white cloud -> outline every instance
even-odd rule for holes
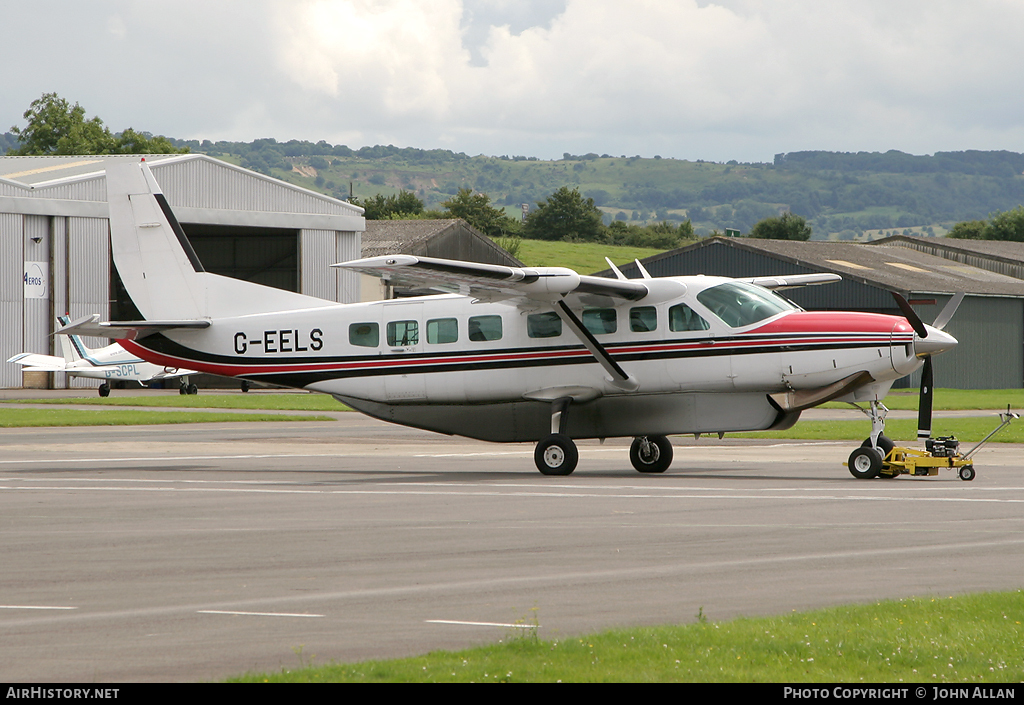
[[[0,105],[8,125],[16,123],[31,100],[52,89],[104,119],[114,130],[131,126],[177,136],[247,140],[267,136],[363,144],[380,142],[478,152],[556,156],[567,150],[724,159],[770,159],[774,152],[802,149],[930,151],[971,148],[1024,150],[1024,93],[1018,67],[1024,63],[1024,48],[1015,35],[1024,22],[1024,5],[1017,0],[863,0],[841,3],[800,0],[355,0],[94,1],[55,0],[51,3],[14,4],[4,15],[9,27],[46,26],[46,50],[40,52],[38,32],[12,32],[0,46],[0,61],[28,68],[9,72]]]

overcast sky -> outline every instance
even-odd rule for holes
[[[563,152],[769,162],[775,153],[814,149],[841,151],[903,151],[919,154],[968,149],[1024,151],[1024,0],[403,0],[1,0],[3,77],[0,81],[0,131],[25,124],[21,115],[40,94],[55,91],[116,131],[129,127],[180,138],[244,140],[259,138],[324,140],[356,147],[377,144],[449,149],[470,154],[560,157]]]

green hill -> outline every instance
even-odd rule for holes
[[[732,227],[746,233],[757,220],[789,210],[808,219],[817,238],[856,239],[906,232],[941,235],[956,222],[984,218],[994,211],[1011,209],[1024,202],[1024,155],[1010,152],[950,152],[921,157],[894,151],[883,153],[802,152],[777,155],[773,163],[718,163],[620,155],[564,155],[563,159],[546,161],[520,156],[470,156],[449,151],[379,146],[354,149],[321,142],[258,140],[251,143],[174,142],[306,187],[345,199],[351,192],[361,198],[413,191],[433,210],[464,186],[488,194],[493,203],[518,216],[524,203],[532,206],[563,185],[578,189],[602,208],[606,222],[616,219],[642,224],[659,220],[692,220],[699,235]]]

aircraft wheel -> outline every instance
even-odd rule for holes
[[[882,452],[883,459],[887,457],[894,447],[894,442],[886,436],[880,434],[878,438],[878,447]],[[862,447],[871,447],[871,440],[869,436],[862,444]]]
[[[109,396],[110,392],[110,385],[106,383],[102,383],[98,388],[98,393],[100,397],[105,397]]]
[[[855,449],[849,458],[848,466],[851,473],[855,478],[862,479],[871,479],[879,475],[882,465],[882,460],[879,451],[869,446],[867,447],[862,447]]]
[[[538,442],[535,451],[535,463],[539,471],[544,475],[565,476],[573,472],[578,462],[578,451],[576,445],[570,438],[562,434],[552,434]]]
[[[187,389],[185,385],[181,385],[180,387],[179,385],[179,394],[182,395],[186,395],[187,393]]]
[[[198,393],[198,389],[197,385],[193,383],[188,385],[187,390],[187,395],[195,395]]]
[[[971,481],[975,478],[976,474],[974,469],[972,465],[967,465],[960,468],[958,474],[961,480],[966,481]]]
[[[250,384],[248,380],[243,380],[240,385],[241,392],[246,393],[250,391]]]
[[[665,436],[635,437],[630,448],[630,459],[634,468],[641,473],[663,473],[668,469],[673,459],[673,452],[671,444]]]

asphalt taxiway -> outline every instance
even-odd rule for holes
[[[563,478],[542,477],[533,467],[532,444],[494,445],[397,427],[354,414],[339,414],[336,421],[57,429],[0,429],[0,681],[192,681],[319,662],[399,656],[497,641],[536,620],[541,638],[559,638],[615,626],[694,621],[699,610],[711,620],[909,596],[1020,588],[1024,579],[1024,478],[1020,445],[991,444],[976,456],[977,480],[962,483],[951,470],[932,478],[856,481],[843,466],[850,443],[674,438],[676,462],[665,476],[641,476],[629,466],[626,441],[581,441],[577,473]]]

